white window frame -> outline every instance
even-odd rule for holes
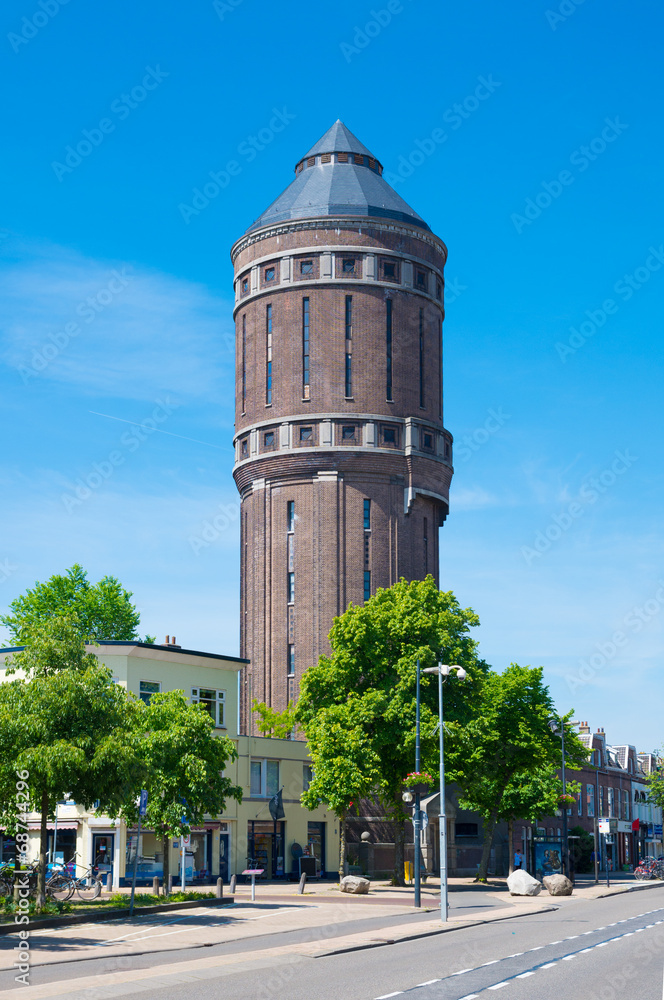
[[[203,685],[191,687],[191,700],[192,704],[206,704],[212,701],[215,707],[215,714],[210,713],[216,728],[226,728],[225,719],[225,714],[226,692],[222,689],[209,688]],[[200,692],[202,691],[214,693],[214,699],[206,698],[202,698]]]
[[[249,779],[250,797],[255,798],[271,798],[276,792],[268,793],[267,786],[267,778],[268,764],[273,763],[277,765],[277,793],[280,787],[280,779],[281,775],[280,768],[280,760],[271,758],[252,758],[250,760],[250,774]],[[261,771],[261,789],[259,794],[252,790],[251,777],[251,770],[253,764],[259,764]]]
[[[143,695],[149,695],[151,698],[151,695],[157,693],[161,693],[161,682],[147,679],[139,680],[139,697],[145,704],[149,704],[149,699],[146,701]],[[148,691],[143,692],[140,686],[144,684],[157,685],[157,690],[148,692]]]

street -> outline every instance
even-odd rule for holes
[[[211,1000],[221,995],[236,1000],[267,1000],[278,996],[294,1000],[380,1000],[405,993],[414,1000],[469,1000],[498,992],[508,1000],[548,1000],[554,998],[609,1000],[637,996],[642,1000],[659,1000],[663,996],[664,928],[664,885],[651,888],[593,900],[577,898],[546,899],[559,909],[514,917],[508,915],[500,920],[458,928],[441,934],[372,947],[377,928],[405,922],[404,908],[392,916],[357,907],[357,919],[343,927],[345,943],[351,930],[358,936],[352,950],[336,955],[334,933],[325,935],[325,913],[333,921],[333,907],[315,906],[310,914],[313,932],[291,931],[272,933],[233,945],[222,943],[229,935],[227,923],[210,936],[220,942],[198,950],[189,945],[166,952],[108,955],[105,948],[102,957],[34,967],[29,987],[11,985],[11,973],[3,972],[0,981],[0,998],[15,996],[17,988],[27,1000],[64,996],[73,1000],[140,995],[158,1000]],[[271,929],[283,921],[286,928],[290,908],[279,905],[252,911],[245,905],[246,918],[264,917]],[[69,929],[68,940],[77,932],[85,949],[87,929]],[[414,935],[424,915],[408,914]],[[32,944],[36,962],[40,936],[35,933]]]

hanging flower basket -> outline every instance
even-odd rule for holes
[[[558,797],[558,801],[561,807],[565,807],[570,808],[575,804],[576,800],[575,796],[568,794],[562,794]]]
[[[427,772],[412,772],[404,778],[402,784],[404,788],[416,794],[426,795],[434,782],[432,775]]]

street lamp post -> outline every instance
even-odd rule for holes
[[[456,671],[458,678],[463,681],[467,675],[466,671],[458,665],[450,666],[439,663],[436,667],[425,668],[425,673],[436,673],[438,677],[439,709],[439,852],[440,874],[440,907],[441,921],[446,922],[448,918],[448,885],[447,862],[447,840],[445,802],[444,747],[443,700],[443,685],[452,670]]]
[[[559,732],[561,736],[562,762],[561,772],[562,782],[563,807],[562,812],[562,837],[563,841],[562,848],[563,874],[569,877],[569,857],[568,834],[568,822],[567,803],[565,799],[566,791],[565,737],[565,731],[564,720],[561,718],[553,718],[549,720],[549,727],[553,733]]]

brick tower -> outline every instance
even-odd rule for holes
[[[447,253],[444,243],[383,179],[381,163],[338,120],[295,166],[295,179],[234,245],[236,348],[236,422],[234,478],[241,497],[241,655],[250,659],[242,687],[243,728],[248,730],[252,697],[281,710],[297,693],[303,671],[329,649],[327,637],[335,616],[400,579],[438,578],[438,530],[447,515],[452,466],[452,437],[443,427],[442,371],[443,271]]]

